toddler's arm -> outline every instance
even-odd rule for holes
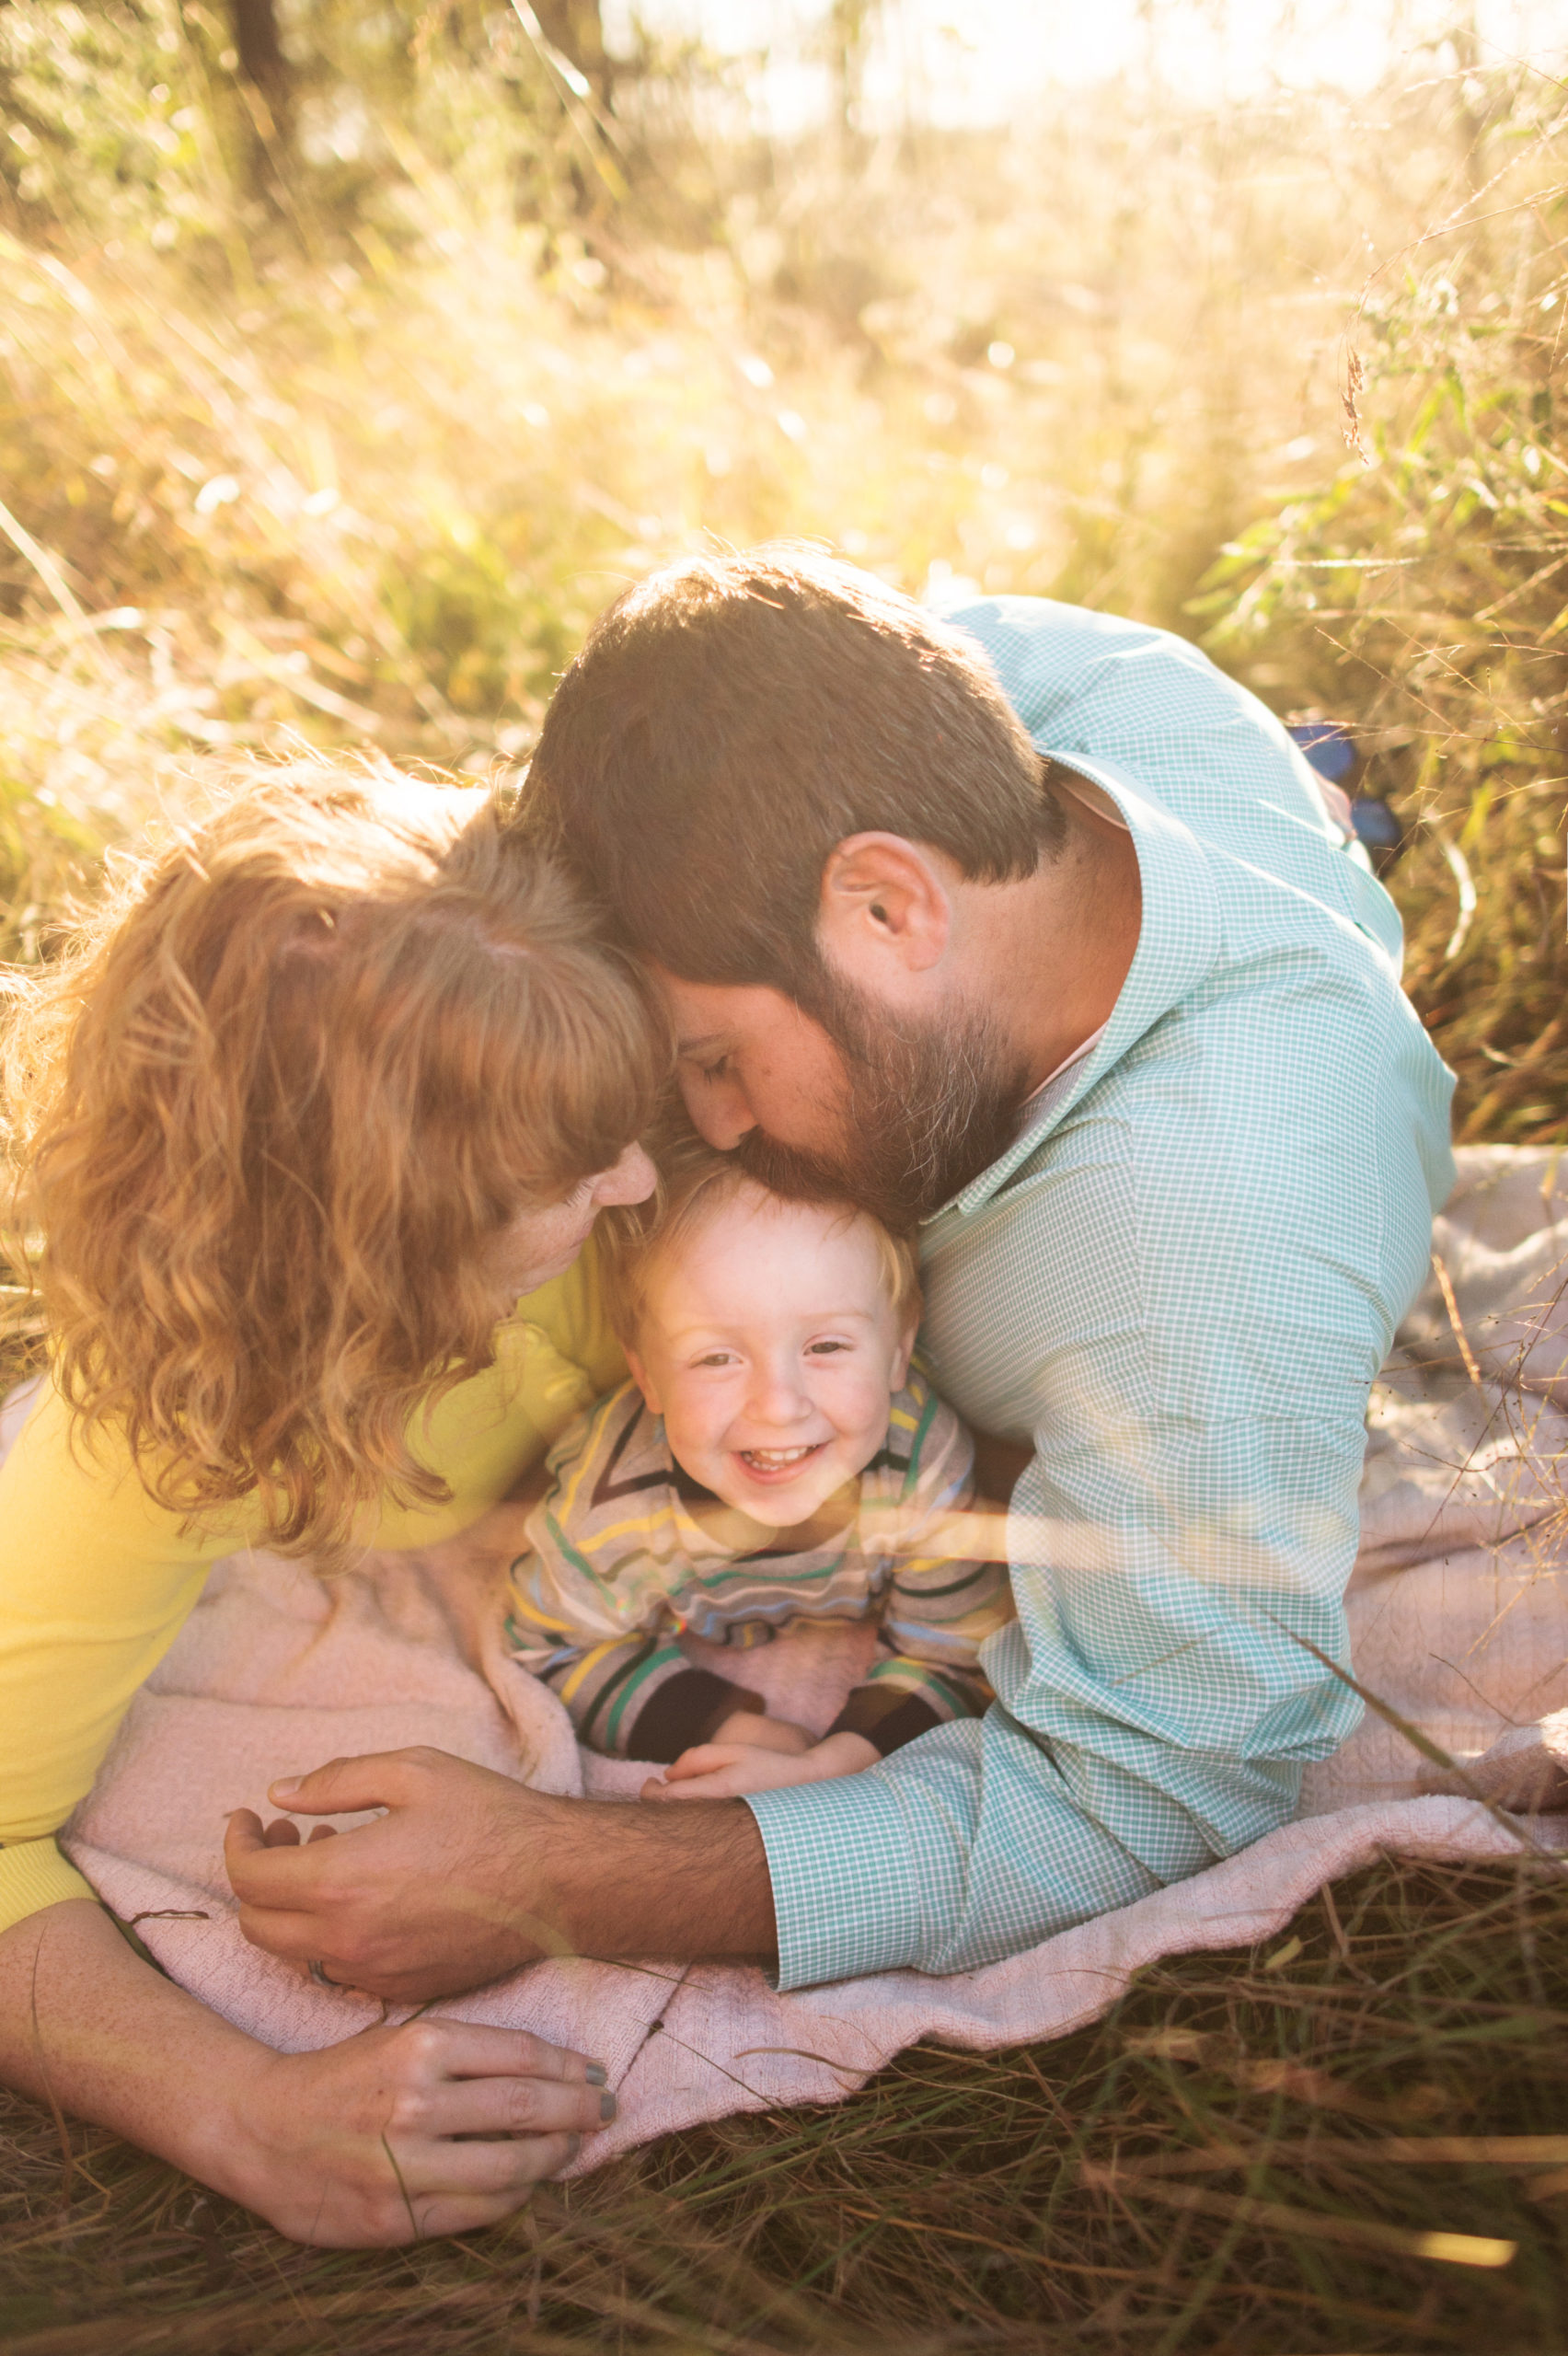
[[[642,1401],[628,1383],[569,1426],[548,1458],[548,1485],[525,1523],[529,1548],[511,1564],[506,1631],[515,1658],[559,1694],[582,1743],[605,1754],[666,1763],[710,1738],[739,1713],[764,1714],[764,1702],[747,1689],[689,1662],[668,1635],[669,1576],[656,1516],[648,1506],[657,1490],[640,1481],[628,1500],[614,1478],[636,1441]],[[650,1524],[646,1531],[637,1523],[640,1506]]]
[[[662,1780],[651,1779],[642,1787],[643,1799],[722,1798],[855,1773],[884,1758],[932,1727],[960,1716],[982,1716],[994,1695],[983,1676],[955,1671],[938,1673],[917,1661],[888,1655],[853,1693],[826,1736],[814,1740],[801,1729],[771,1719],[736,1715],[721,1727],[711,1740],[683,1751]]]
[[[880,1754],[863,1736],[841,1731],[814,1741],[807,1735],[801,1748],[787,1749],[749,1739],[715,1741],[690,1749],[673,1763],[663,1779],[651,1778],[642,1786],[641,1798],[653,1801],[732,1798],[754,1792],[849,1775],[875,1763]],[[756,1725],[778,1726],[777,1721],[757,1721]]]

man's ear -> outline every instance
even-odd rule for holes
[[[949,947],[954,910],[944,860],[927,848],[892,833],[870,832],[846,837],[834,848],[824,866],[818,923],[818,942],[828,963],[853,978],[873,982],[892,966],[910,975],[927,972],[940,963]]]
[[[657,1416],[663,1414],[662,1403],[640,1355],[629,1345],[625,1351],[629,1370],[650,1413]]]

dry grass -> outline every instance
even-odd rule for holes
[[[1557,2350],[1568,2337],[1568,1889],[1527,1865],[1459,1873],[1388,1865],[1313,1902],[1267,1953],[1175,1959],[1144,1975],[1105,2024],[1061,2042],[983,2057],[917,2049],[840,2108],[744,2118],[667,2139],[569,2189],[547,2188],[509,2227],[468,2240],[361,2256],[302,2251],[104,2133],[75,2130],[68,2174],[52,2122],[20,2100],[0,2114],[0,2342],[11,2356],[123,2356],[142,2349],[244,2356],[580,2350],[767,2356],[966,2350],[1314,2351]]]

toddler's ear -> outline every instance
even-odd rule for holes
[[[906,1380],[911,1358],[918,1329],[918,1316],[911,1320],[899,1341],[892,1367],[893,1389],[902,1389]]]
[[[629,1346],[625,1350],[629,1370],[642,1395],[645,1403],[650,1413],[657,1416],[663,1413],[661,1401],[639,1354]]]

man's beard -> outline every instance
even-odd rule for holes
[[[751,1176],[775,1192],[804,1199],[850,1199],[895,1231],[905,1231],[942,1207],[1000,1156],[1017,1135],[1019,1111],[1029,1091],[1026,1067],[1006,1047],[988,1016],[965,1013],[928,1025],[869,1011],[863,999],[829,975],[811,1011],[842,1052],[844,1078],[838,1106],[841,1142],[831,1153],[814,1153],[777,1142],[758,1128],[746,1134],[735,1155]]]

